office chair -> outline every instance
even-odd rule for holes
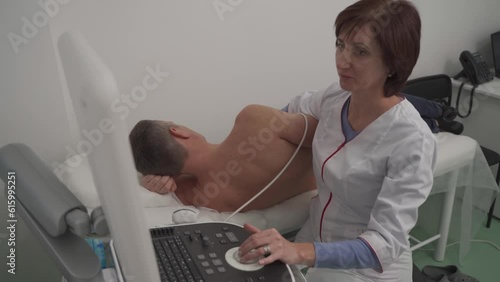
[[[405,88],[401,91],[404,93],[424,98],[442,103],[447,106],[451,106],[452,92],[452,86],[450,77],[443,74],[435,75],[423,77],[411,80],[407,82]],[[482,146],[480,146],[489,166],[499,165],[496,176],[497,185],[500,184],[500,156],[497,152]],[[496,200],[496,196],[490,207],[486,227],[489,228],[490,226]]]
[[[402,91],[403,93],[412,95],[442,103],[448,106],[452,105],[451,104],[452,88],[451,80],[449,76],[445,75],[433,75],[419,78],[407,81],[406,85]]]

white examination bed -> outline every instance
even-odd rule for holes
[[[310,199],[318,193],[314,190],[303,193],[274,206],[261,210],[255,210],[237,214],[228,221],[230,222],[242,225],[245,223],[250,223],[262,229],[269,228],[275,228],[283,234],[298,230],[303,224],[308,216],[308,210]],[[140,195],[145,214],[146,226],[150,228],[155,227],[162,227],[173,224],[172,219],[172,212],[182,206],[170,194],[162,195],[151,192],[140,186],[137,180],[137,189]],[[60,179],[77,198],[90,210],[100,206],[98,195],[92,178],[88,162],[84,156],[77,156],[82,159],[81,164],[74,168],[71,172],[67,172],[59,176]],[[231,215],[231,213],[225,212],[218,212],[214,210],[206,208],[199,208],[198,222],[223,221]],[[289,214],[293,210],[293,215]]]

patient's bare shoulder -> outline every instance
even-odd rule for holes
[[[265,128],[274,129],[278,129],[282,127],[283,123],[287,122],[283,116],[283,112],[279,110],[266,106],[253,104],[244,107],[238,114],[235,119],[235,124],[234,124],[232,133],[242,133],[253,132],[261,130]],[[276,134],[275,130],[272,131]]]
[[[271,129],[266,132],[273,132],[276,136],[289,142],[295,145],[299,144],[304,132],[305,126],[304,119],[299,113],[290,113],[262,105],[248,105],[239,113],[235,121],[234,132],[249,131],[253,131],[265,129]],[[308,125],[308,129],[304,143],[304,147],[310,147],[318,122],[313,116],[305,115]]]
[[[268,107],[260,105],[253,104],[251,105],[245,106],[238,114],[235,119],[235,125],[241,124],[245,124],[248,125],[248,123],[262,121],[267,116],[267,112],[271,109]]]

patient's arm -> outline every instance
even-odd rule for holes
[[[177,185],[174,177],[169,176],[153,175],[147,175],[141,177],[141,185],[147,189],[153,192],[161,194],[165,194],[173,192],[177,189]]]
[[[147,189],[153,192],[161,194],[165,194],[174,192],[180,190],[190,189],[196,186],[197,182],[197,178],[193,176],[188,174],[183,174],[173,177],[169,176],[153,175],[148,175],[141,177],[141,185]]]

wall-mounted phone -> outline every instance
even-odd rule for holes
[[[466,76],[474,86],[493,80],[494,77],[492,72],[488,68],[485,61],[482,56],[478,53],[472,53],[465,50],[460,55],[460,61],[463,67],[463,71],[453,78],[457,79],[462,76]]]
[[[485,61],[482,56],[478,53],[472,53],[466,50],[461,53],[459,58],[461,63],[463,67],[462,71],[453,78],[457,79],[464,76],[468,79],[473,86],[471,90],[470,97],[469,108],[467,114],[463,115],[460,112],[459,108],[460,98],[461,92],[466,81],[462,82],[459,88],[456,101],[456,106],[457,112],[460,117],[464,118],[468,117],[471,113],[473,105],[473,97],[475,90],[479,84],[485,83],[490,81],[494,79],[494,75],[488,68]]]

